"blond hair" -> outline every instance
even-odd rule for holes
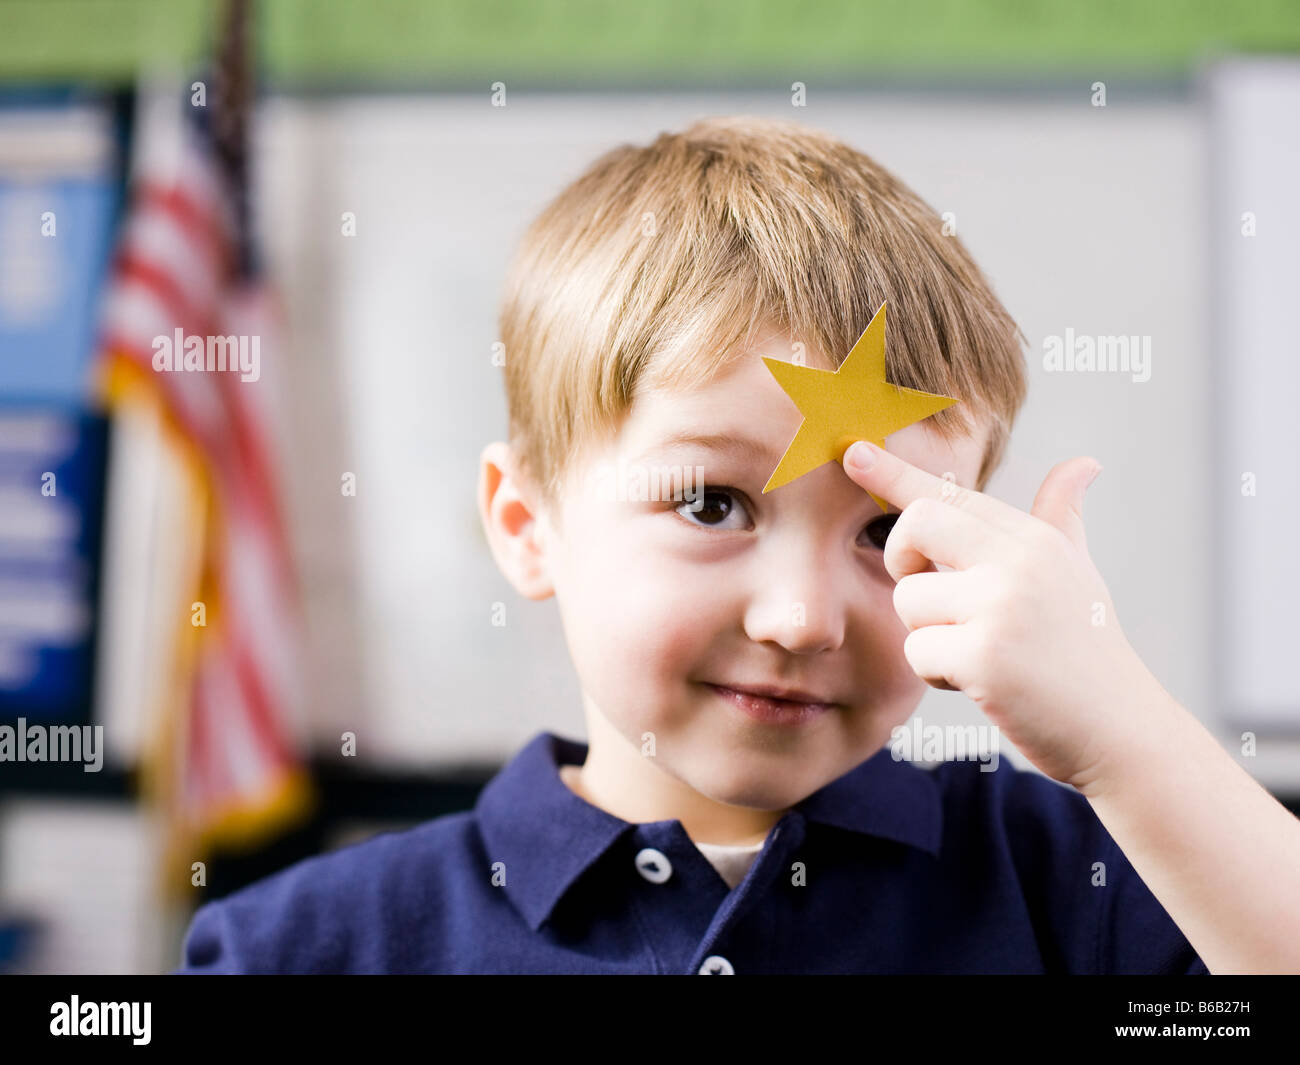
[[[946,442],[974,431],[970,418],[986,419],[991,430],[975,487],[981,491],[1000,462],[1026,387],[1021,333],[960,241],[944,233],[937,213],[872,159],[824,132],[785,122],[743,116],[700,120],[681,132],[661,134],[650,146],[621,145],[604,154],[544,208],[525,233],[508,273],[500,316],[511,439],[524,476],[553,501],[569,464],[592,442],[612,435],[642,389],[689,386],[709,380],[776,326],[806,346],[808,362],[838,367],[881,304],[887,301],[887,379],[892,383],[963,400],[926,421]]]

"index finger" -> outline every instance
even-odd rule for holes
[[[1016,532],[1026,515],[1015,508],[975,490],[962,487],[945,478],[938,477],[867,441],[859,440],[849,447],[843,457],[844,469],[851,479],[874,496],[878,496],[903,509],[919,498],[933,498],[951,504],[1008,532]],[[857,462],[860,456],[869,459],[865,470]]]

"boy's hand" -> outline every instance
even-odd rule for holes
[[[1054,466],[1040,487],[1030,514],[912,466],[895,455],[859,441],[844,454],[844,469],[856,484],[902,509],[884,550],[884,565],[897,583],[893,599],[896,612],[910,631],[903,648],[912,669],[934,687],[964,691],[1033,764],[1055,779],[1084,790],[1106,772],[1106,753],[1120,750],[1145,697],[1162,690],[1134,652],[1117,623],[1106,586],[1088,554],[1081,511],[1084,493],[1101,468],[1093,459],[1075,458]],[[876,458],[865,472],[853,463],[861,452]],[[952,568],[953,572],[936,572],[933,562]]]

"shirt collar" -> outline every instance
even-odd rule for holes
[[[535,932],[571,886],[619,837],[635,826],[597,808],[573,793],[559,777],[559,765],[584,763],[588,745],[548,732],[540,732],[483,788],[474,807],[490,865],[503,862],[505,892]],[[942,809],[938,787],[930,773],[905,761],[895,761],[886,747],[869,759],[793,806],[809,821],[895,841],[938,855],[942,830]]]

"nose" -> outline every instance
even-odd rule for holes
[[[794,654],[814,654],[838,649],[844,643],[847,611],[846,593],[851,584],[848,573],[841,573],[828,545],[808,541],[797,548],[787,540],[784,544],[773,544],[755,578],[755,589],[746,606],[744,627],[749,639],[760,643],[771,642]]]

